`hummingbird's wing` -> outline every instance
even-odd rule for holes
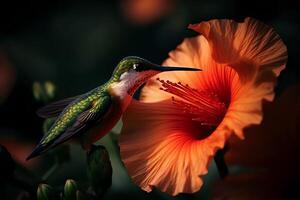
[[[47,151],[64,142],[80,132],[84,131],[93,125],[98,121],[104,118],[105,114],[108,113],[112,105],[112,103],[110,95],[104,94],[98,98],[92,101],[88,107],[79,114],[77,116],[72,124],[62,133],[55,133],[47,135],[44,137],[33,151],[27,158],[26,161],[41,154]],[[76,101],[74,104],[70,105],[76,107]],[[64,116],[64,112],[62,115],[58,120]],[[48,141],[46,143],[43,141]]]
[[[79,95],[77,96],[71,97],[60,100],[49,104],[41,108],[36,112],[38,116],[42,117],[43,118],[49,118],[56,117],[69,105],[77,99],[80,98],[81,95]]]
[[[111,99],[110,95],[106,95],[92,102],[92,106],[88,109],[79,114],[72,126],[67,129],[59,138],[54,141],[53,145],[57,145],[64,142],[65,141],[72,137],[76,134],[82,131],[87,129],[93,125],[97,122],[101,121],[104,117],[107,112],[109,112],[110,109],[112,105]]]

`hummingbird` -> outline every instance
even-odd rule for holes
[[[53,124],[26,160],[36,157],[61,144],[68,140],[73,139],[81,144],[84,149],[88,150],[92,144],[100,139],[110,131],[120,119],[122,115],[126,110],[131,101],[136,90],[152,77],[162,72],[175,71],[201,71],[201,69],[184,67],[163,66],[155,64],[145,59],[134,56],[130,56],[122,59],[118,64],[112,74],[111,78],[104,84],[86,93],[54,102],[38,110],[37,113],[41,118],[56,118]]]

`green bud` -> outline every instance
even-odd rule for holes
[[[33,85],[33,95],[37,101],[40,101],[46,103],[53,99],[55,96],[56,90],[55,86],[52,82],[48,81],[47,81],[43,84],[39,82],[34,82]]]
[[[103,195],[111,185],[112,181],[112,168],[110,160],[109,155],[105,147],[100,145],[98,146],[93,145],[90,151],[88,152],[87,157],[87,171],[90,182],[93,189],[98,196]]]
[[[37,200],[52,200],[59,199],[59,195],[55,192],[54,188],[47,184],[39,184],[37,191]]]
[[[65,184],[64,189],[64,196],[66,200],[74,200],[76,197],[76,191],[78,190],[78,186],[76,182],[74,180],[70,179],[68,179]]]
[[[41,98],[42,88],[40,83],[38,82],[34,82],[33,85],[33,94],[36,100],[40,100]]]
[[[54,98],[56,90],[55,85],[51,82],[50,81],[46,81],[44,85],[45,92],[47,96],[51,99]]]

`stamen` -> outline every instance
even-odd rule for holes
[[[224,116],[226,112],[226,107],[225,103],[220,100],[217,94],[209,91],[202,90],[200,91],[196,89],[192,88],[187,84],[183,85],[185,84],[180,83],[182,82],[174,83],[168,80],[167,81],[161,80],[158,77],[157,79],[161,84],[162,87],[159,89],[172,94],[173,94],[172,99],[173,102],[178,108],[183,110],[183,113],[187,114],[192,120],[200,122],[202,126],[216,127],[220,123]],[[175,96],[179,98],[175,98]]]

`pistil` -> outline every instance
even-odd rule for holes
[[[157,79],[161,84],[161,90],[169,93],[173,95],[172,98],[173,103],[180,109],[182,109],[184,113],[190,115],[191,119],[200,122],[202,126],[207,126],[216,127],[220,123],[224,116],[226,112],[227,108],[225,103],[221,101],[217,94],[214,93],[214,92],[203,90],[200,91],[191,87],[187,84],[183,84],[180,82],[174,83],[168,80],[167,81],[161,80],[158,77]]]

